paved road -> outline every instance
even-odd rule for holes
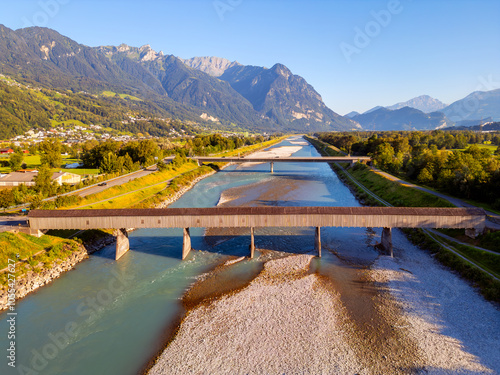
[[[110,187],[120,185],[136,179],[142,177],[146,176],[157,171],[156,166],[152,166],[146,169],[141,170],[122,176],[114,178],[115,179],[106,180],[106,186],[100,186],[97,184],[67,193],[63,194],[59,196],[72,195],[78,195],[83,197],[103,191]],[[50,197],[43,200],[46,201],[50,201],[55,199],[58,197]]]
[[[141,177],[143,177],[157,171],[156,167],[150,167],[149,169],[141,170],[130,174],[106,181],[107,185],[103,186],[93,185],[89,187],[71,192],[67,195],[78,195],[82,197],[101,192],[102,191],[113,186],[118,186]]]
[[[114,178],[115,179],[106,180],[106,186],[98,186],[98,184],[93,185],[80,189],[63,194],[58,196],[74,195],[79,195],[82,197],[101,192],[110,187],[123,184],[138,178],[146,176],[157,171],[156,165],[151,166],[146,169],[130,173],[126,175]],[[6,212],[12,213],[19,212],[20,209],[29,207],[28,203],[9,208]],[[54,196],[45,199],[42,201],[50,201],[54,200],[58,197]]]
[[[20,225],[22,226],[26,226],[27,224],[27,217],[22,215],[16,216],[17,215],[14,215],[10,216],[0,216],[0,232],[4,232],[7,231],[12,230]]]

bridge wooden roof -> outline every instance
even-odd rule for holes
[[[210,228],[221,227],[302,227],[308,226],[327,227],[418,227],[441,228],[484,228],[485,210],[474,208],[426,208],[360,207],[211,207],[207,208],[128,209],[76,210],[34,210],[29,213],[29,225],[35,229],[87,229],[110,228],[177,228],[200,227]]]
[[[101,217],[105,216],[110,217],[125,216],[129,217],[138,216],[180,216],[187,215],[191,216],[222,215],[291,215],[295,214],[348,215],[379,215],[383,216],[390,215],[413,216],[418,215],[435,216],[458,216],[485,215],[485,211],[481,208],[444,208],[422,207],[279,207],[272,206],[268,207],[220,207],[198,208],[174,208],[152,209],[99,209],[77,210],[34,210],[30,211],[28,217],[32,218],[67,217]]]

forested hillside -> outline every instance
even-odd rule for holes
[[[26,87],[4,79],[0,81],[0,139],[7,139],[23,133],[32,128],[42,128],[47,129],[71,120],[77,121],[87,125],[92,124],[98,124],[121,131],[148,133],[154,136],[166,135],[171,129],[192,131],[192,127],[166,118],[168,115],[166,111],[150,102],[123,98],[117,95],[106,96],[104,95],[98,96],[82,93],[63,92],[47,89],[35,89]],[[138,120],[130,121],[131,116]]]
[[[154,51],[150,46],[132,47],[126,45],[91,48],[48,28],[35,27],[13,30],[0,24],[0,73],[22,84],[61,92],[84,93],[98,95],[106,91],[139,98],[157,109],[161,108],[165,117],[193,122],[214,130],[249,130],[263,132],[318,130],[354,130],[358,124],[335,113],[323,103],[320,95],[302,77],[293,74],[283,65],[277,64],[271,69],[260,68],[264,73],[254,78],[263,80],[263,85],[259,85],[258,91],[262,97],[256,99],[253,91],[252,99],[264,101],[265,107],[254,108],[253,103],[224,80],[216,78],[204,72],[199,63],[194,65],[202,70],[194,69],[175,56]],[[212,63],[221,69],[220,60],[212,59]]]

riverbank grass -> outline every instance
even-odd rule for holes
[[[348,172],[358,181],[367,188],[381,198],[386,201],[397,207],[455,207],[453,204],[441,198],[414,188],[403,186],[396,182],[388,180],[384,177],[379,175],[365,165],[358,163],[352,168]]]
[[[21,233],[3,232],[0,235],[0,269],[3,270],[8,266],[9,259],[16,261],[16,276],[19,277],[31,270],[36,271],[42,264],[44,268],[49,268],[54,261],[58,262],[70,256],[72,252],[78,249],[80,245],[78,242],[71,240],[53,236],[45,235],[40,238]],[[7,282],[7,273],[3,271],[0,274],[0,287],[6,286]]]
[[[174,169],[170,169],[163,171],[159,171],[151,174],[128,182],[122,185],[111,187],[99,193],[90,195],[82,199],[77,205],[66,207],[67,208],[101,209],[108,208],[128,208],[135,205],[141,201],[163,190],[168,186],[171,179],[177,176],[198,168],[197,163],[188,161],[179,167]]]

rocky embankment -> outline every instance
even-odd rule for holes
[[[110,235],[80,246],[77,251],[73,251],[69,257],[59,262],[53,262],[50,268],[45,266],[38,272],[30,270],[24,275],[16,279],[16,300],[20,299],[32,292],[56,279],[64,273],[74,268],[76,264],[87,258],[92,253],[114,242],[116,237]],[[0,312],[8,307],[8,293],[7,288],[3,288],[0,292]],[[18,267],[23,264],[18,262]]]

